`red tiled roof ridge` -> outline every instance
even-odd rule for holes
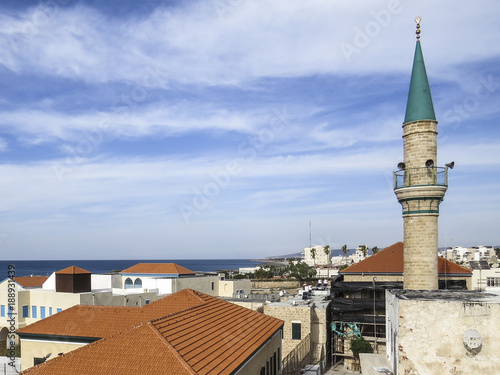
[[[92,273],[89,271],[84,269],[73,265],[61,270],[54,272],[57,274],[73,274]]]
[[[47,276],[37,275],[33,276],[22,276],[14,277],[13,280],[23,287],[27,287],[42,286],[42,285],[48,278]]]
[[[187,288],[184,289],[179,292],[183,292],[188,293],[197,298],[198,300],[199,298],[200,303],[204,303],[206,301],[200,296],[199,296],[195,290]],[[157,304],[161,304],[162,298],[159,299],[154,301],[146,305],[142,306],[142,308],[149,309],[155,308]]]
[[[148,321],[151,323],[164,319],[168,319],[180,314],[184,314],[187,312],[197,309],[202,308],[208,304],[212,304],[218,301],[209,301],[196,294],[201,293],[191,289],[185,289],[181,291],[191,292],[194,296],[195,296],[199,298],[201,303],[198,305],[192,306],[182,310],[169,314],[155,318]],[[215,298],[216,300],[216,297],[212,297]],[[207,296],[209,295],[204,295]]]
[[[135,273],[139,274],[156,273],[166,273],[189,274],[195,274],[195,272],[177,264],[172,262],[168,263],[148,263],[144,262],[142,263],[138,263],[121,271],[120,273]]]
[[[338,272],[341,274],[359,274],[363,273],[382,274],[403,274],[404,270],[404,243],[400,241],[383,249],[367,258],[344,269]],[[449,274],[469,274],[473,273],[467,268],[445,259],[441,257],[437,256],[438,260],[438,275]]]
[[[185,369],[194,375],[198,374],[194,371],[194,370],[180,354],[175,348],[167,339],[167,338],[162,335],[151,322],[148,322],[148,326],[160,340],[182,365]]]

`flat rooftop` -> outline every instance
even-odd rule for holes
[[[500,295],[481,291],[453,290],[390,290],[389,292],[399,299],[414,300],[437,301],[435,300],[446,301],[472,302],[487,303],[500,303]]]

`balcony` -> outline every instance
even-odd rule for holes
[[[448,183],[448,167],[422,167],[420,168],[411,168],[395,171],[393,177],[393,182],[394,190],[402,188],[418,186],[442,186],[447,187]]]

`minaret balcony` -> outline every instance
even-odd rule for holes
[[[448,167],[422,167],[420,168],[408,168],[400,170],[394,172],[393,177],[393,181],[394,191],[403,188],[423,186],[439,186],[448,187]]]

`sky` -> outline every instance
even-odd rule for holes
[[[415,16],[421,16],[421,42],[438,123],[438,167],[455,160],[455,168],[449,171],[449,187],[440,209],[439,246],[499,245],[500,121],[500,3],[496,1],[404,1],[290,0],[120,1],[74,0],[4,1],[0,3],[0,252],[3,259],[181,259],[252,258],[295,253],[312,244],[355,247],[359,244],[383,248],[403,239],[402,210],[393,191],[392,174],[403,157],[402,130],[415,44]]]

